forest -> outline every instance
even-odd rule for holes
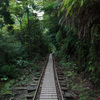
[[[61,68],[61,69],[65,70],[65,73],[66,77],[72,77],[71,81],[74,78],[78,78],[74,76],[76,75],[81,76],[84,80],[88,80],[96,90],[100,91],[100,34],[100,0],[0,0],[0,97],[5,96],[10,93],[8,88],[9,86],[9,82],[13,83],[17,80],[24,74],[24,70],[25,70],[25,74],[29,67],[36,75],[36,72],[41,71],[42,68],[40,67],[47,57],[48,54],[52,52],[54,54],[56,61],[60,64]],[[83,95],[81,99],[74,99],[77,100],[100,100],[100,99],[93,98],[95,99],[88,99],[85,97]],[[77,86],[77,81],[74,85],[73,82],[72,81],[73,88],[74,90]],[[7,87],[6,91],[5,92],[5,88]],[[3,100],[7,100],[5,99],[0,99]],[[3,89],[1,88],[4,87]],[[18,99],[21,100],[23,99]]]

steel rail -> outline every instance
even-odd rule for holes
[[[61,89],[60,84],[58,79],[57,72],[55,67],[55,63],[54,56],[52,57],[53,59],[53,66],[54,76],[56,87],[56,89],[58,100],[64,100]],[[46,67],[47,67],[49,56],[48,58],[43,69],[43,71],[39,80],[37,88],[35,94],[33,98],[33,100],[40,100],[38,98],[40,94],[39,93],[41,89],[41,86],[42,80],[44,76]],[[39,91],[39,89],[40,89],[40,90]]]
[[[56,85],[57,95],[58,95],[58,100],[64,100],[63,95],[62,95],[61,87],[60,87],[60,83],[59,84],[58,75],[57,75],[56,67],[55,67],[55,60],[54,60],[54,56],[53,56],[53,68],[54,68],[55,79],[57,82],[56,83],[57,86]],[[57,90],[57,87],[58,87],[58,90]],[[59,96],[59,95],[61,95]],[[61,97],[59,98],[59,97]],[[58,90],[59,90],[59,91]],[[59,92],[59,93],[58,93]]]
[[[42,81],[42,77],[43,78],[46,67],[47,67],[48,59],[47,60],[44,66],[43,70],[41,74],[41,76],[39,80],[35,94],[33,98],[33,100],[37,100],[37,95]]]

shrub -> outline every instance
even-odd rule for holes
[[[14,65],[6,65],[2,67],[1,66],[0,75],[1,78],[7,77],[10,78],[17,78],[18,76],[18,71],[19,69]]]

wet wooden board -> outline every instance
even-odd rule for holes
[[[57,95],[55,83],[54,77],[53,64],[52,54],[50,54],[48,63],[46,68],[45,75],[44,75],[42,87],[39,100],[58,100]]]

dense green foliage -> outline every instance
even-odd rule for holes
[[[14,22],[12,18],[11,17],[10,11],[8,10],[9,4],[9,0],[1,0],[0,3],[0,18],[3,18],[3,20],[0,20],[0,24],[1,22],[0,27],[1,28],[2,28],[4,23],[7,24],[14,24]]]
[[[63,7],[68,7],[67,8],[67,12],[65,13],[67,14],[67,18],[65,22],[68,22],[67,26],[67,28],[69,23],[70,27],[73,27],[66,30],[67,35],[66,36],[67,38],[65,40],[67,39],[67,42],[65,44],[67,43],[68,44],[64,47],[67,55],[68,55],[75,61],[79,68],[78,67],[78,72],[82,72],[81,71],[86,75],[89,75],[90,79],[93,80],[94,83],[99,83],[100,79],[99,81],[100,66],[99,68],[100,62],[100,50],[99,52],[100,47],[99,42],[100,44],[100,34],[99,36],[100,28],[100,19],[99,21],[100,13],[99,15],[100,10],[100,8],[99,10],[100,4],[99,6],[100,1],[96,0],[95,1],[91,0],[90,1],[88,0],[87,1],[85,0],[77,1],[79,0],[71,0],[68,4]],[[65,25],[64,28],[66,29]],[[69,20],[70,22],[67,21]],[[76,20],[77,19],[79,20]],[[63,24],[64,26],[64,23]]]
[[[43,28],[41,28],[41,20],[39,20],[37,15],[34,12],[33,14],[33,10],[37,9],[33,1],[31,0],[27,0],[16,2],[16,0],[12,0],[8,1],[9,0],[5,0],[0,3],[0,24],[1,31],[0,29],[0,79],[15,78],[19,76],[21,68],[26,68],[24,67],[32,66],[35,62],[37,60],[44,56],[48,53],[48,42],[46,37],[42,34],[43,32]]]
[[[55,46],[56,48],[56,54],[60,59],[61,57],[61,61],[66,63],[67,61],[71,60],[75,61],[74,62],[77,66],[78,67],[77,70],[78,73],[82,72],[86,78],[88,76],[90,80],[94,83],[99,84],[100,80],[100,75],[99,77],[100,71],[100,33],[100,18],[99,20],[100,14],[100,4],[99,6],[100,1],[98,0],[67,0],[59,1],[61,0],[54,2],[53,2],[49,4],[44,7],[46,14],[49,15],[49,20],[51,23],[49,27],[49,38]],[[53,22],[53,26],[52,24]]]
[[[9,1],[7,0],[2,1],[0,4],[0,58],[0,77],[6,77],[13,78],[11,77],[17,77],[17,72],[19,72],[19,67],[31,66],[31,61],[34,61],[33,62],[42,56],[43,56],[51,50],[53,52],[61,59],[61,62],[65,63],[68,61],[72,60],[78,68],[76,69],[78,73],[82,72],[86,77],[88,76],[90,80],[94,83],[98,84],[100,81],[100,75],[99,77],[100,71],[100,19],[99,21],[100,15],[100,4],[99,6],[100,1],[98,0],[51,0],[36,1],[38,6],[39,5],[42,11],[44,11],[43,20],[39,20],[36,13],[32,13],[35,11],[33,10],[38,10],[38,8],[33,1],[34,0],[17,0],[20,2],[16,2],[16,0],[12,0]],[[15,76],[11,74],[14,73],[16,72]],[[14,69],[13,71],[12,68]]]

